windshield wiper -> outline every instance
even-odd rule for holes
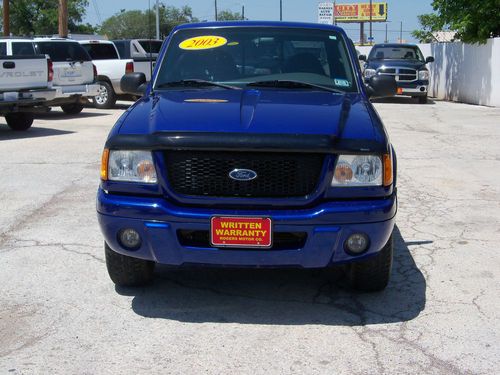
[[[237,87],[223,84],[206,80],[196,79],[186,79],[184,80],[174,81],[162,83],[157,85],[155,89],[162,88],[185,87],[204,87],[208,86],[221,87],[221,88],[234,90],[239,88]]]
[[[331,92],[340,93],[345,93],[344,91],[331,88],[324,86],[306,82],[293,80],[271,80],[267,81],[258,81],[249,83],[247,86],[262,87],[267,87],[288,88],[292,89],[297,88],[313,88]]]

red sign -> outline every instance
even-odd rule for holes
[[[227,217],[212,217],[211,222],[211,243],[213,246],[228,247],[272,247],[272,224],[270,218]]]

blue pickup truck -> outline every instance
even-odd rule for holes
[[[393,254],[392,234],[397,207],[396,188],[396,156],[385,129],[369,98],[395,95],[396,83],[392,76],[375,76],[364,85],[354,46],[340,27],[315,24],[275,22],[218,22],[183,25],[174,29],[163,45],[151,82],[141,73],[132,73],[121,79],[123,91],[143,96],[122,115],[109,134],[102,157],[101,181],[97,196],[98,219],[104,236],[107,267],[113,283],[123,286],[144,285],[153,279],[155,263],[176,266],[275,267],[324,268],[341,265],[351,286],[358,290],[375,291],[384,289],[389,281]]]
[[[429,81],[430,75],[426,65],[434,61],[434,57],[430,56],[424,59],[422,52],[417,45],[409,44],[376,44],[372,48],[367,59],[365,55],[358,56],[361,61],[365,61],[364,72],[364,77],[367,83],[372,76],[379,75],[386,75],[393,76],[397,83],[397,94],[411,97],[417,99],[420,104],[426,104],[427,102]]]

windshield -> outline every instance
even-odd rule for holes
[[[417,47],[392,47],[387,46],[383,47],[374,47],[371,51],[369,56],[369,60],[386,59],[392,59],[405,60],[403,59],[424,61],[424,58],[419,48]]]
[[[251,83],[269,81],[297,81],[349,92],[357,91],[353,70],[344,39],[337,31],[293,28],[245,27],[229,27],[217,29],[198,29],[180,30],[174,34],[165,55],[154,88],[167,87],[169,82],[177,82],[185,80],[200,80],[227,84],[241,88]]]
[[[89,54],[93,60],[119,59],[119,57],[115,48],[113,44],[105,43],[91,43],[87,44],[81,44],[84,48]]]
[[[56,42],[49,41],[47,42],[36,42],[36,47],[40,54],[45,54],[49,55],[52,61],[57,62],[87,61],[91,61],[90,57],[83,47],[77,42]]]

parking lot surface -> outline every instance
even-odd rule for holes
[[[117,373],[242,374],[489,374],[500,373],[500,145],[500,109],[441,102],[420,105],[398,98],[376,103],[398,154],[399,209],[395,234],[395,261],[391,283],[383,293],[358,294],[328,280],[322,272],[297,270],[157,269],[157,282],[145,289],[116,289],[108,277],[104,261],[103,242],[96,220],[95,202],[100,156],[107,133],[127,105],[115,110],[85,109],[81,115],[68,116],[57,110],[39,117],[29,132],[12,133],[0,119],[0,373],[19,374],[42,373],[69,374]]]

